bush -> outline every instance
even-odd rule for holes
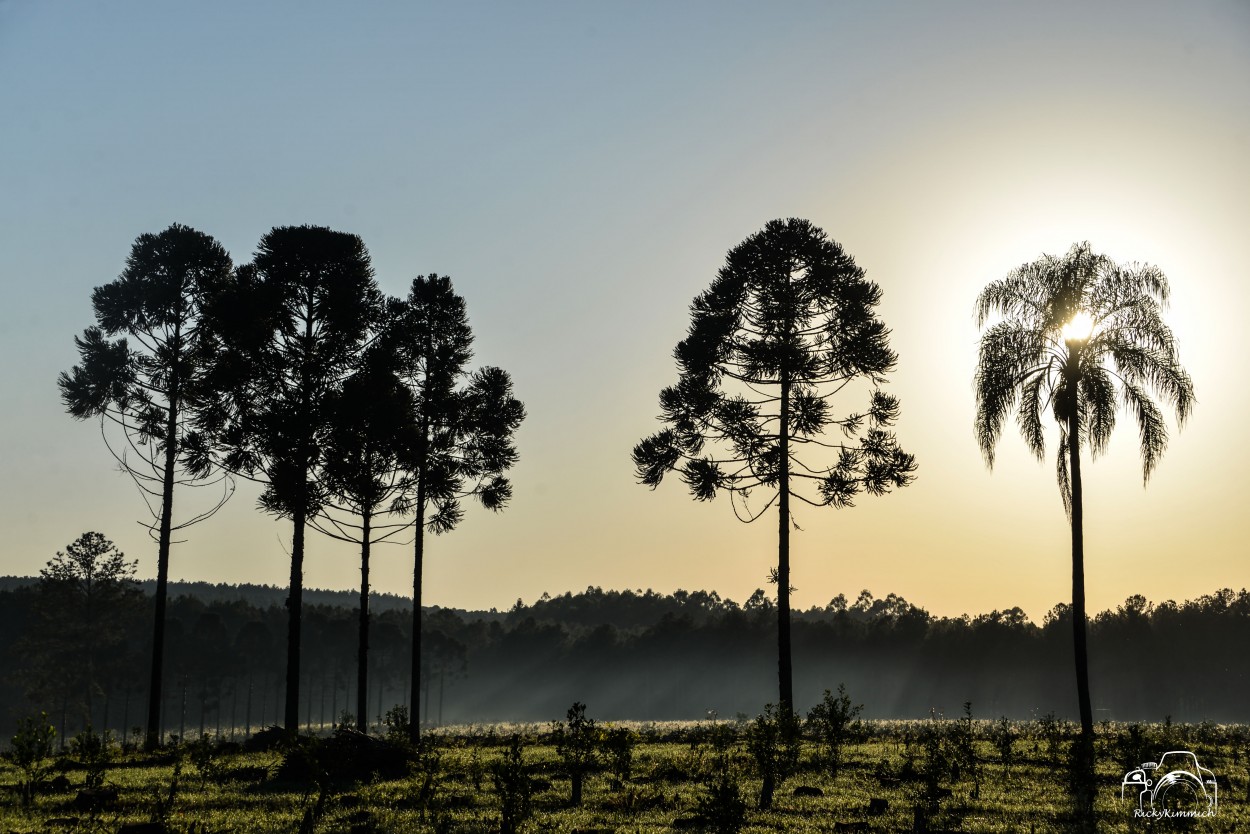
[[[574,702],[567,712],[566,722],[553,722],[552,735],[555,748],[571,781],[571,793],[570,804],[575,807],[581,804],[584,778],[598,762],[595,721],[585,716],[585,704]]]
[[[201,789],[210,781],[214,784],[220,786],[225,782],[227,775],[227,769],[219,757],[219,750],[212,739],[203,736],[187,746],[187,757],[195,767],[199,776]]]
[[[757,717],[747,729],[747,749],[755,763],[762,779],[758,808],[762,810],[770,810],[774,793],[797,768],[801,744],[801,736],[798,718],[794,713],[786,709],[775,711],[773,704],[767,704],[764,714]]]
[[[743,798],[738,776],[731,766],[726,756],[718,773],[705,781],[703,794],[698,797],[695,812],[695,819],[702,825],[719,834],[736,834],[745,826],[747,803]]]
[[[501,802],[500,834],[516,834],[533,813],[532,802],[532,784],[523,759],[523,746],[519,734],[513,734],[509,740],[507,750],[501,758],[491,765],[491,774],[494,788]]]
[[[71,740],[70,747],[72,755],[85,767],[87,772],[84,787],[89,790],[94,790],[103,786],[105,773],[114,756],[112,733],[106,730],[103,734],[94,733],[90,725]]]
[[[609,727],[602,732],[601,741],[603,749],[613,781],[612,785],[614,790],[620,790],[632,775],[633,756],[634,748],[638,741],[638,734],[628,728],[620,727]]]
[[[19,770],[19,790],[23,805],[29,808],[51,769],[49,762],[57,731],[48,721],[46,713],[41,713],[39,717],[26,717],[19,722],[17,731],[11,740],[8,757]]]
[[[1010,721],[1006,716],[1002,716],[994,725],[991,731],[991,739],[999,754],[1000,760],[1006,773],[1010,775],[1010,769],[1014,759],[1013,745],[1015,737],[1015,731]]]
[[[411,723],[408,708],[401,705],[396,705],[389,709],[382,717],[382,722],[386,728],[385,736],[387,740],[394,743],[403,744],[408,742],[410,738]]]
[[[415,804],[424,813],[432,809],[434,805],[434,799],[442,774],[442,749],[436,736],[423,735],[413,751],[414,775],[414,782],[416,789]]]
[[[860,734],[861,723],[858,718],[863,709],[863,704],[853,706],[843,684],[839,684],[836,698],[826,688],[823,700],[808,712],[807,722],[821,748],[823,763],[831,776],[836,776],[840,766],[845,746]]]

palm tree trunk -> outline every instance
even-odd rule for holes
[[[361,589],[358,633],[357,704],[359,713],[356,720],[357,730],[362,733],[367,732],[367,692],[368,685],[369,577],[370,543],[370,514],[366,513],[362,515],[363,523],[361,550]]]
[[[1082,737],[1087,740],[1093,738],[1093,725],[1088,671],[1086,611],[1084,579],[1083,524],[1082,491],[1077,417],[1075,409],[1068,419],[1069,461],[1071,489],[1072,577],[1072,606],[1075,664]]]
[[[780,709],[785,715],[793,712],[790,606],[790,582],[789,543],[790,521],[788,481],[789,476],[788,439],[788,426],[790,383],[789,374],[784,369],[781,375],[779,490],[778,562],[777,580],[778,590],[778,664]]]

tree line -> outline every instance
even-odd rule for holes
[[[431,725],[496,721],[545,721],[577,692],[603,714],[639,720],[687,719],[714,710],[722,717],[754,713],[769,693],[768,670],[774,659],[776,604],[761,589],[741,604],[711,592],[607,591],[592,587],[492,613],[426,608],[423,612],[423,653],[417,679],[418,723]],[[872,718],[915,718],[935,709],[954,715],[964,701],[972,701],[980,716],[1022,719],[1065,713],[1071,606],[1057,605],[1036,625],[1019,608],[954,618],[934,616],[894,594],[876,598],[865,590],[852,603],[840,595],[822,606],[795,612],[796,704],[803,709],[819,701],[822,692],[844,682]],[[126,735],[142,720],[147,600],[135,592],[107,590],[90,609],[84,604],[65,607],[63,593],[32,584],[0,591],[0,658],[16,672],[0,684],[3,713],[10,721],[34,708],[44,710],[69,738],[88,723]],[[1250,673],[1231,661],[1230,648],[1250,638],[1250,592],[1224,590],[1191,601],[1153,605],[1137,595],[1091,619],[1091,667],[1096,672],[1093,705],[1098,720],[1238,721],[1250,706]],[[165,690],[164,735],[240,734],[283,720],[285,606],[249,603],[250,588],[240,587],[236,600],[174,596],[168,609],[169,683]],[[412,634],[410,612],[400,607],[374,615],[370,700],[361,709],[354,686],[358,608],[306,604],[299,726],[313,730],[349,719],[376,728],[394,706],[411,704],[414,681],[407,662]],[[93,643],[81,639],[86,627],[98,633]]]

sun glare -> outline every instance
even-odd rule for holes
[[[1065,343],[1088,340],[1092,333],[1093,327],[1093,319],[1084,311],[1078,311],[1062,329],[1062,337]]]

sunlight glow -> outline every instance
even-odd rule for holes
[[[1092,333],[1094,323],[1089,314],[1084,311],[1078,311],[1062,329],[1062,337],[1065,343],[1080,342],[1088,341]]]

